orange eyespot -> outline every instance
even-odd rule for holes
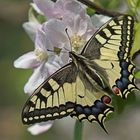
[[[108,104],[112,103],[111,102],[111,98],[110,97],[105,95],[105,97],[104,95],[102,99],[103,103]]]
[[[118,87],[114,86],[112,89],[114,93],[118,95],[120,93],[120,89]]]

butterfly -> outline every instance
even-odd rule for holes
[[[24,124],[31,124],[51,120],[60,119],[69,115],[72,117],[76,118],[80,121],[87,120],[91,122],[95,121],[107,132],[105,128],[104,122],[106,118],[114,109],[110,102],[112,101],[111,97],[113,93],[122,97],[122,98],[126,98],[129,93],[137,89],[135,82],[134,73],[135,67],[130,58],[130,52],[132,47],[133,39],[133,32],[134,20],[132,16],[126,15],[122,15],[113,18],[104,24],[89,40],[84,47],[80,54],[72,51],[68,53],[72,61],[68,63],[68,64],[61,68],[53,74],[40,85],[34,92],[27,101],[23,109],[22,114],[22,120]]]

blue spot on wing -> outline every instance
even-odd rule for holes
[[[119,80],[117,80],[116,83],[117,87],[121,90],[125,89],[124,88],[124,87],[123,83]]]
[[[120,64],[122,69],[128,69],[129,63],[125,61],[122,61],[121,64]]]
[[[123,82],[124,87],[127,87],[130,82],[129,82],[128,78],[124,78],[123,76],[122,80],[122,84]]]
[[[84,110],[84,112],[86,115],[90,115],[91,113],[91,109],[89,107],[85,107]]]
[[[76,108],[76,110],[75,110],[77,114],[82,114],[83,112],[83,108],[79,105],[77,105]]]
[[[123,77],[128,78],[128,77],[130,74],[128,70],[126,69],[127,70],[122,70],[122,73]]]

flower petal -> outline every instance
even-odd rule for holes
[[[27,129],[32,135],[37,135],[47,131],[51,128],[54,122],[52,121],[47,121],[49,122],[45,122],[37,124],[36,124],[32,126]]]
[[[80,13],[84,11],[85,13],[85,7],[84,9],[81,3],[74,0],[68,1],[66,3],[66,0],[58,0],[63,2],[60,2],[65,4],[65,9],[73,13],[74,15],[75,13],[75,16],[80,14]]]
[[[52,42],[54,48],[55,47],[62,48],[62,44],[64,43],[65,44],[66,42],[68,51],[70,47],[70,43],[67,35],[66,32],[67,26],[63,23],[65,22],[55,19],[50,19],[52,20],[48,20],[50,21],[42,25],[44,26],[42,27],[44,31],[46,34],[46,35],[51,42]]]
[[[16,60],[14,62],[14,66],[17,68],[24,68],[22,69],[34,68],[38,67],[40,65],[40,61],[37,61],[36,56],[33,51],[31,52],[29,52],[23,55]]]
[[[49,39],[48,34],[49,33],[45,33],[42,29],[43,28],[40,28],[37,33],[36,35],[35,46],[36,48],[40,48],[44,51],[47,52],[49,50],[53,50],[53,47]]]
[[[41,64],[38,68],[34,69],[34,71],[32,75],[29,79],[27,83],[26,83],[24,88],[24,92],[29,94],[30,96],[35,90],[36,89],[37,89],[39,85],[43,83],[50,75],[56,71],[59,67],[57,67],[51,64],[47,63],[45,63],[45,62]]]
[[[39,23],[31,22],[25,22],[23,25],[23,27],[26,32],[34,43],[36,35],[38,29],[41,25]]]
[[[51,14],[52,10],[53,11],[54,4],[55,3],[50,0],[33,0],[34,2],[37,6],[44,14],[44,16],[45,14],[47,18],[47,15]]]
[[[42,15],[44,14],[42,12],[35,3],[30,3],[30,4],[36,12]]]

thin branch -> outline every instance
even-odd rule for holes
[[[108,10],[105,9],[100,7],[93,2],[89,0],[76,0],[82,3],[95,10],[96,12],[97,13],[108,16],[113,17],[118,16],[123,14],[116,12]]]

